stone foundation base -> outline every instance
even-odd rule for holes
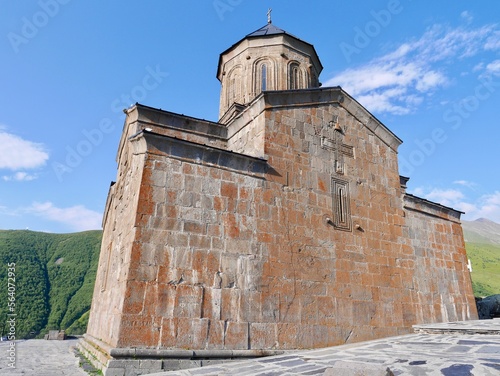
[[[78,342],[78,348],[92,363],[97,368],[102,370],[104,376],[132,376],[191,368],[195,368],[238,360],[282,354],[286,351],[280,350],[192,350],[170,349],[140,348],[114,348],[87,334]]]

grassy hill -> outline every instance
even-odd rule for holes
[[[471,276],[475,295],[479,297],[500,294],[500,224],[484,218],[481,218],[474,221],[462,221],[468,258],[471,260],[472,270]]]
[[[468,257],[471,261],[472,267],[472,271],[471,275],[474,293],[478,297],[482,297],[496,294],[500,294],[500,245],[466,242],[466,248]]]
[[[70,334],[83,334],[86,328],[97,268],[102,231],[91,231],[69,234],[56,234],[16,230],[0,231],[0,303],[0,320],[0,331],[5,334],[8,309],[8,265],[15,262],[15,292],[16,338],[41,336],[51,329],[64,329]]]

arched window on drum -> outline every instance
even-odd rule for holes
[[[227,105],[230,106],[235,102],[242,103],[242,96],[241,67],[238,66],[231,70],[228,76],[228,80],[227,97],[226,95],[227,101]]]

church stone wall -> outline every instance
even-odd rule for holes
[[[423,200],[411,195],[404,195],[404,206],[406,215],[404,233],[410,247],[407,248],[410,258],[409,262],[413,267],[415,275],[409,293],[409,298],[404,307],[406,322],[441,322],[458,321],[467,318],[476,318],[475,307],[475,302],[471,289],[470,275],[467,268],[467,258],[462,229],[459,219],[459,213],[437,204]],[[429,321],[429,317],[434,319]]]
[[[212,167],[213,150],[206,153],[198,145],[163,139],[159,136],[145,135],[136,142],[147,149],[139,206],[142,214],[137,223],[137,236],[132,249],[130,270],[119,338],[121,347],[135,346],[197,349],[204,348],[245,349],[248,338],[248,320],[243,324],[239,318],[239,299],[234,301],[241,291],[256,290],[258,274],[254,272],[262,262],[257,238],[253,236],[256,232],[256,208],[253,200],[263,182],[262,176],[263,162],[221,151],[217,158],[218,166]]]
[[[227,129],[228,131],[227,148],[235,152],[242,153],[252,156],[263,158],[265,158],[265,143],[266,121],[264,113],[265,105],[264,101],[260,97],[254,101],[254,105],[250,107],[231,122]]]
[[[396,151],[375,135],[357,118],[336,100],[330,99],[331,92],[315,91],[307,98],[298,98],[295,105],[291,95],[285,93],[269,98],[274,107],[267,112],[266,152],[269,164],[277,172],[270,179],[274,180],[273,195],[281,207],[281,219],[265,225],[272,240],[269,263],[270,274],[268,278],[272,290],[279,293],[281,321],[301,324],[295,325],[277,324],[278,344],[287,348],[325,346],[397,334],[411,330],[403,322],[401,305],[405,291],[400,278],[401,268],[394,263],[404,242],[402,236],[403,212],[401,203]],[[350,193],[349,201],[351,226],[347,229],[335,228],[326,219],[335,216],[332,192],[332,178],[347,182]],[[335,131],[329,121],[336,118],[346,134],[342,142],[354,147],[354,157],[343,156],[343,174],[336,173],[334,151],[329,147],[332,143],[322,141],[335,139]],[[298,103],[312,103],[304,107]]]
[[[397,138],[338,88],[308,91],[293,97],[289,92],[265,93],[254,103],[255,123],[245,122],[245,111],[228,128],[228,137],[250,138],[252,126],[262,130],[263,159],[166,135],[159,126],[127,138],[121,158],[133,154],[123,171],[130,171],[113,190],[138,193],[137,204],[128,196],[112,199],[106,223],[99,275],[106,269],[106,244],[128,233],[122,247],[113,245],[117,281],[113,293],[99,290],[97,281],[89,334],[118,347],[143,347],[229,350],[314,348],[407,333],[413,324],[451,319],[461,320],[475,318],[472,293],[457,213],[404,195],[397,170]],[[116,319],[120,320],[119,330],[104,337],[97,329],[102,322]],[[129,127],[135,131],[146,127],[141,121],[141,112],[150,110],[136,107],[138,123],[130,116]],[[133,223],[123,217],[121,207],[130,205]],[[101,301],[113,302],[114,294],[122,296],[122,304],[109,307]],[[340,202],[334,190],[338,185],[346,195]],[[336,222],[340,214],[345,217],[340,224]]]
[[[88,323],[87,333],[103,341],[112,346],[117,346],[119,342],[119,335],[121,324],[121,312],[123,308],[124,298],[129,279],[131,247],[136,237],[136,229],[135,224],[139,209],[138,204],[140,200],[139,195],[143,173],[144,155],[135,155],[130,148],[126,147],[120,155],[117,182],[110,187],[103,222],[103,236],[98,271],[95,284],[91,312],[92,319]]]

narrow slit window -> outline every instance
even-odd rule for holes
[[[264,63],[261,67],[261,90],[264,91],[266,90],[267,86],[267,65],[265,64]]]
[[[350,209],[349,184],[348,182],[337,178],[332,178],[333,222],[335,227],[342,230],[351,231],[352,229],[352,225]]]
[[[340,217],[339,219],[340,223],[345,223],[345,210],[344,195],[345,193],[343,189],[341,188],[340,187],[338,193],[339,213]]]
[[[295,63],[294,63],[290,65],[289,72],[289,89],[295,90],[296,89],[300,89],[301,87],[301,80],[302,82],[301,72],[299,66]]]
[[[230,80],[229,90],[228,97],[228,105],[231,105],[235,100],[235,79],[233,76]]]

